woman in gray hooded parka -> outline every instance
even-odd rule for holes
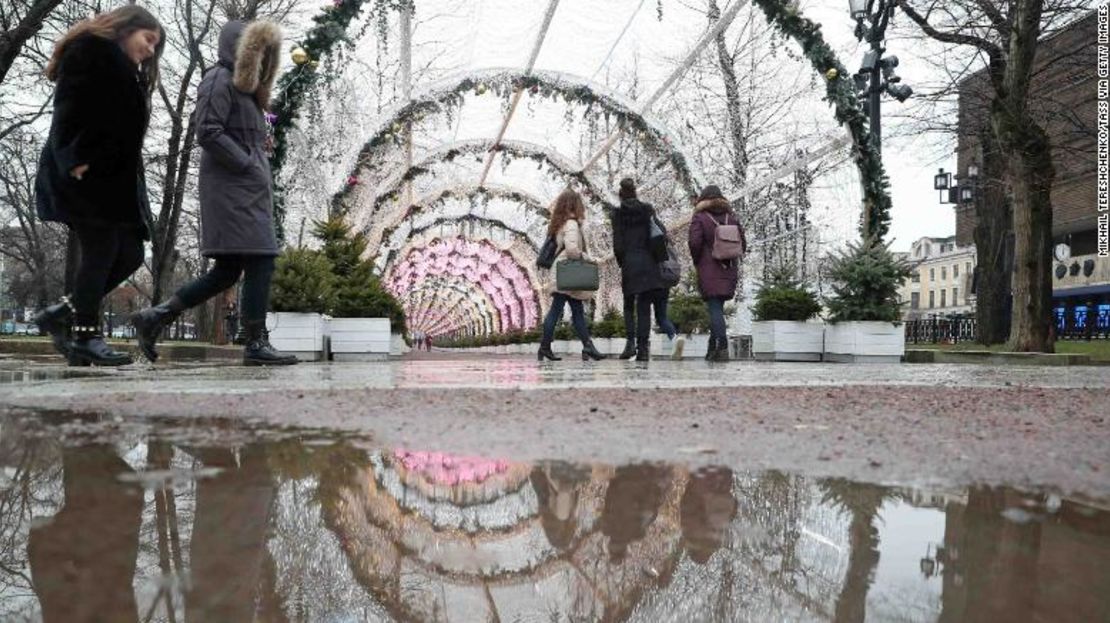
[[[223,27],[219,39],[219,62],[205,74],[199,86],[194,118],[198,142],[202,149],[199,179],[199,196],[201,212],[201,253],[216,260],[211,271],[180,289],[167,302],[139,312],[132,317],[140,347],[146,357],[153,362],[158,357],[155,347],[158,336],[185,310],[196,306],[233,286],[243,276],[241,316],[247,339],[243,362],[248,365],[284,365],[296,363],[296,358],[276,352],[268,341],[265,326],[271,280],[278,251],[274,227],[272,180],[268,157],[268,128],[265,116],[279,63],[281,44],[280,27],[269,21],[230,22]]]

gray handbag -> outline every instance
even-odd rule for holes
[[[556,263],[556,289],[560,291],[595,291],[599,289],[599,270],[597,264],[583,260],[565,259]]]

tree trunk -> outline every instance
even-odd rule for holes
[[[1043,131],[1029,119],[1022,133],[1031,139],[1012,153],[1008,161],[1014,197],[1014,237],[1013,312],[1008,349],[1019,352],[1054,352],[1054,341],[1052,315],[1051,259],[1052,239],[1052,213],[1050,194],[1054,173],[1048,143]]]
[[[729,127],[728,141],[732,163],[732,169],[729,174],[729,181],[737,190],[746,186],[749,158],[745,138],[745,131],[738,82],[734,66],[734,57],[728,53],[724,30],[715,37],[718,64],[725,90],[727,115]],[[710,0],[708,14],[710,20],[715,23],[720,17],[720,10],[715,0]]]
[[[1051,264],[1052,218],[1050,193],[1055,174],[1047,134],[1031,117],[1028,110],[1030,95],[1029,86],[1036,54],[1044,0],[1016,0],[1011,13],[1013,23],[1008,43],[1009,57],[997,87],[999,97],[992,104],[991,117],[992,129],[1006,155],[1007,171],[1013,198],[1014,257],[1013,294],[1013,311],[1008,349],[1021,352],[1053,352],[1054,348],[1051,314]]]
[[[976,226],[974,232],[976,251],[975,287],[976,301],[977,340],[984,345],[1004,343],[1009,337],[1009,313],[1007,303],[1012,282],[1012,255],[1006,251],[1012,248],[1010,238],[1012,234],[1012,212],[1004,179],[1006,175],[1005,161],[998,148],[997,142],[989,132],[984,132],[982,138],[983,156],[980,187],[981,194],[976,203]]]

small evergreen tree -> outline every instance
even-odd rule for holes
[[[383,287],[371,261],[363,258],[368,245],[365,235],[360,232],[353,232],[351,226],[340,217],[316,223],[313,234],[323,243],[322,252],[329,260],[336,279],[336,299],[332,312],[334,316],[342,318],[375,318],[386,317],[390,319],[392,331],[406,333],[406,324],[403,308],[394,296]]]
[[[797,270],[793,265],[785,264],[772,269],[768,278],[756,293],[753,314],[756,321],[806,321],[817,315],[822,309],[817,297],[797,275]]]
[[[299,248],[286,250],[277,258],[271,286],[271,305],[274,312],[321,313],[328,313],[334,305],[336,298],[335,280],[331,265],[326,256],[315,250]]]
[[[829,272],[833,293],[826,301],[830,322],[851,321],[879,321],[900,322],[902,313],[899,287],[912,273],[908,263],[895,257],[887,245],[869,240],[863,243],[851,244],[848,249],[832,256]]]

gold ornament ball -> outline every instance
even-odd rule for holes
[[[476,93],[479,95],[483,95],[487,90],[487,88],[485,84],[479,84],[476,88]]]
[[[827,80],[831,81],[837,79],[839,74],[837,68],[832,68],[826,71],[826,76]]]
[[[291,53],[291,57],[294,63],[299,66],[309,62],[310,58],[308,53],[301,47],[295,47]]]
[[[309,66],[313,69],[317,69],[319,66],[319,61],[315,60],[313,60],[309,62]]]

